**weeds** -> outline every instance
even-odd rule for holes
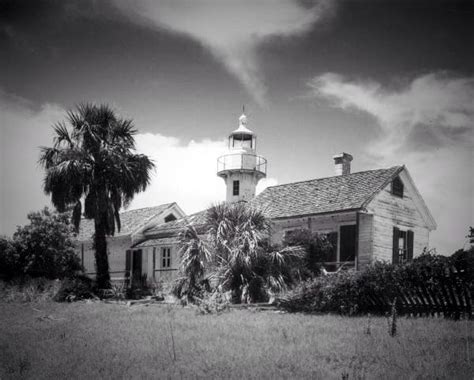
[[[371,335],[371,317],[370,312],[367,316],[367,326],[365,332],[366,335]]]
[[[42,278],[23,278],[10,281],[9,283],[0,281],[0,298],[5,302],[20,302],[24,303],[29,302],[43,302],[52,299],[57,292],[61,284],[60,280],[49,280]]]
[[[340,378],[344,372],[347,380],[370,378],[444,378],[472,378],[472,357],[469,366],[466,360],[466,335],[472,350],[473,321],[456,322],[439,318],[402,318],[396,322],[403,324],[394,340],[387,332],[387,319],[370,315],[370,336],[364,333],[368,317],[344,317],[328,315],[285,314],[232,309],[219,315],[196,315],[196,308],[180,308],[173,305],[127,308],[120,305],[101,303],[76,303],[67,305],[50,302],[40,306],[9,303],[0,304],[0,378],[146,378],[274,378]],[[18,353],[22,353],[21,376]],[[36,314],[50,316],[38,320]],[[31,310],[36,306],[41,312]]]

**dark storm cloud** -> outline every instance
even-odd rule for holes
[[[178,84],[188,77],[199,78],[214,78],[226,83],[221,71],[215,68],[215,61],[207,55],[199,45],[185,37],[158,30],[152,30],[146,25],[139,25],[130,22],[127,16],[105,1],[76,1],[68,0],[63,2],[57,1],[10,1],[2,3],[0,23],[0,49],[2,53],[0,61],[0,89],[30,99],[39,105],[50,101],[68,107],[82,101],[116,101],[118,95],[126,98],[125,87],[129,96],[144,91],[144,85],[156,81],[173,81]]]

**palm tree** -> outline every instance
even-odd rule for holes
[[[181,271],[183,275],[178,284],[183,284],[197,286],[206,276],[223,291],[231,291],[233,302],[253,302],[265,300],[268,296],[268,291],[282,291],[293,279],[291,273],[292,266],[303,259],[304,250],[300,247],[288,247],[281,250],[272,248],[268,243],[269,229],[269,224],[263,214],[245,203],[224,204],[214,206],[207,210],[203,228],[205,236],[197,234],[195,226],[189,226],[181,233],[180,238],[182,261]]]
[[[120,232],[120,208],[129,204],[135,194],[146,189],[150,182],[150,172],[155,166],[147,156],[135,153],[135,145],[134,136],[137,132],[131,120],[119,118],[108,105],[83,104],[78,106],[75,111],[67,111],[67,121],[70,128],[63,121],[53,125],[55,134],[53,147],[42,147],[39,163],[46,169],[44,180],[44,192],[51,195],[52,203],[60,213],[72,207],[72,220],[78,232],[82,213],[86,218],[94,219],[95,230],[94,241],[97,275],[96,280],[99,288],[108,288],[110,283],[106,236],[114,234],[116,229]]]

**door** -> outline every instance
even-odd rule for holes
[[[344,262],[351,261],[355,261],[356,243],[356,225],[345,225],[340,227],[340,260],[338,261]]]
[[[141,281],[142,269],[142,250],[134,250],[133,252],[132,265],[132,281],[135,282]]]

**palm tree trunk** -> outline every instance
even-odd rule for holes
[[[105,289],[110,287],[110,279],[108,257],[107,252],[106,229],[106,215],[107,214],[103,213],[95,219],[95,234],[94,239],[95,251],[96,271],[96,275],[97,287],[100,289]]]

